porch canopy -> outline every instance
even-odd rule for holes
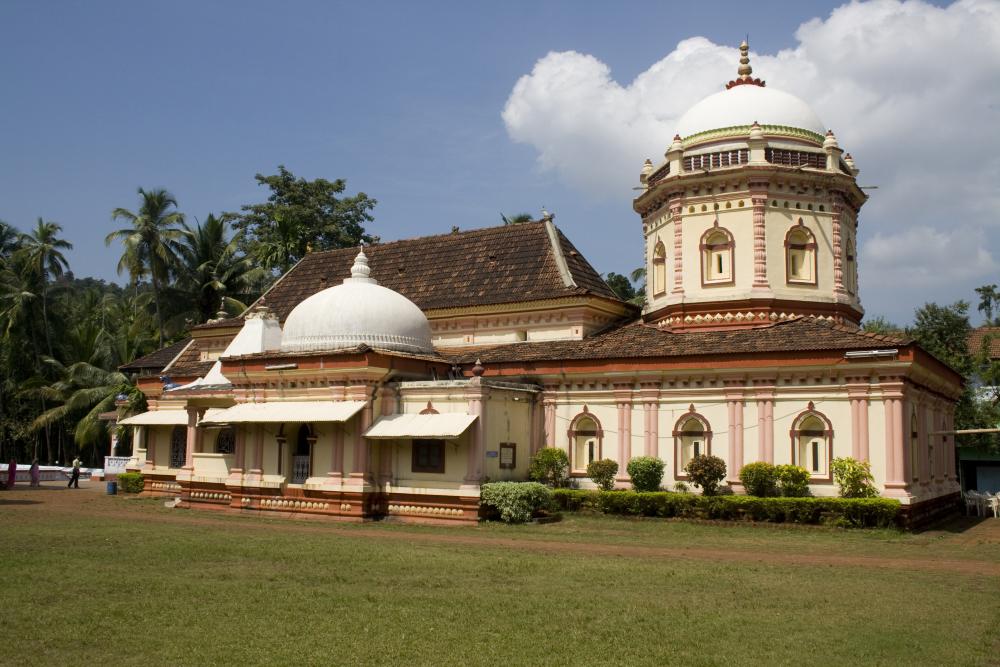
[[[148,426],[187,425],[188,419],[187,411],[182,409],[166,409],[149,411],[121,420],[118,425],[141,426]],[[209,408],[198,425],[204,425],[220,413],[225,412],[225,409],[215,408]]]
[[[180,409],[174,409],[172,410],[157,410],[149,411],[129,417],[118,422],[119,425],[139,426],[176,425],[187,425],[188,417],[186,410]]]
[[[407,439],[411,438],[426,439],[455,439],[462,435],[477,418],[477,416],[458,413],[441,413],[437,414],[403,414],[384,416],[379,419],[363,436],[372,439]]]
[[[338,422],[347,421],[365,406],[364,401],[287,401],[283,402],[243,403],[206,415],[198,425],[207,426],[241,423]]]

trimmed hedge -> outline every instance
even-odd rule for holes
[[[592,490],[562,489],[553,489],[551,499],[551,507],[557,511],[566,511],[597,510],[600,492]]]
[[[597,496],[595,500],[588,496],[567,496],[563,499],[565,509],[572,510],[573,502],[582,508],[594,503],[604,513],[636,516],[696,518],[720,520],[744,520],[781,523],[820,524],[847,527],[888,527],[896,524],[901,507],[897,500],[878,498],[851,499],[843,498],[762,498],[738,495],[726,496],[712,496],[667,492],[614,491],[610,492],[588,492]]]
[[[117,475],[116,479],[120,490],[125,493],[139,493],[143,491],[144,483],[144,479],[142,474],[137,471],[132,473],[121,473]]]
[[[480,494],[481,504],[490,509],[495,510],[501,520],[507,523],[522,523],[531,519],[539,510],[546,509],[550,506],[551,498],[551,491],[545,485],[535,482],[493,482],[482,485]]]

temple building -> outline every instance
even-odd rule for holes
[[[396,517],[409,520],[476,521],[480,486],[485,480],[524,480],[532,453],[545,446],[567,451],[573,480],[586,489],[588,462],[607,457],[619,462],[619,486],[628,487],[627,462],[637,455],[657,456],[666,462],[665,487],[687,480],[683,467],[694,455],[713,454],[726,460],[729,485],[740,494],[739,468],[752,461],[798,464],[810,472],[814,496],[836,495],[830,462],[845,455],[870,462],[881,495],[899,499],[914,522],[955,504],[957,486],[952,420],[962,378],[912,341],[863,333],[856,253],[859,212],[867,197],[857,184],[858,167],[805,102],[753,78],[745,43],[736,79],[686,112],[661,163],[645,162],[634,207],[640,218],[647,274],[646,306],[642,310],[618,298],[547,214],[537,221],[308,254],[238,318],[224,318],[192,328],[189,339],[128,365],[148,399],[149,411],[122,420],[136,432],[131,467],[143,470],[147,493],[179,495],[184,507],[319,515],[354,520]]]

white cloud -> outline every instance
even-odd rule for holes
[[[862,168],[861,183],[878,185],[862,214],[862,283],[869,312],[892,312],[901,299],[883,279],[890,273],[911,291],[926,278],[952,290],[953,298],[968,297],[976,281],[995,280],[996,263],[990,250],[1000,239],[1000,131],[1000,3],[989,0],[964,0],[943,8],[920,2],[880,1],[842,5],[825,18],[812,19],[796,30],[797,47],[772,54],[751,53],[754,75],[766,79],[769,85],[806,99]],[[540,167],[594,198],[630,199],[643,158],[661,159],[683,111],[736,75],[737,49],[716,45],[701,36],[681,41],[674,50],[626,85],[614,80],[608,66],[589,55],[573,52],[549,53],[516,83],[502,115],[511,139],[534,146]]]

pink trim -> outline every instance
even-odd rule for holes
[[[468,461],[465,482],[469,484],[479,484],[483,478],[483,462],[485,455],[485,423],[486,415],[484,407],[486,395],[486,389],[480,385],[471,386],[467,391],[469,414],[478,417],[471,427],[472,435],[472,441],[468,451]],[[474,383],[482,381],[474,379]]]
[[[618,477],[619,481],[628,479],[626,468],[630,458],[631,440],[631,431],[632,401],[630,396],[627,398],[619,398],[617,402],[618,414],[618,462],[619,466]]]
[[[739,484],[739,471],[742,466],[744,457],[743,438],[743,397],[727,397],[729,440],[729,459],[727,469],[727,479],[732,484]]]

